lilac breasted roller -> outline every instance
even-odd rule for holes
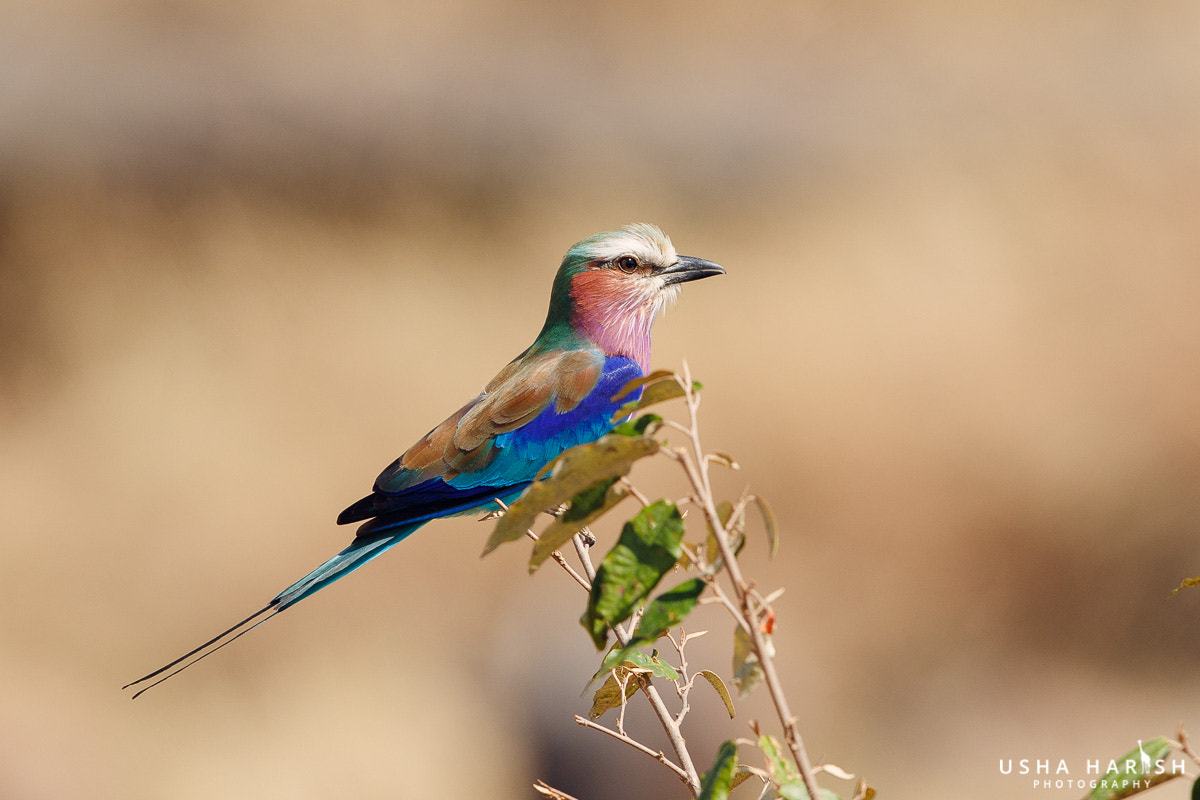
[[[657,314],[677,295],[681,283],[724,273],[723,267],[703,259],[678,255],[668,237],[656,226],[640,223],[588,237],[569,248],[554,279],[546,321],[532,345],[510,362],[476,396],[425,435],[378,475],[371,493],[340,512],[338,524],[361,523],[350,545],[283,591],[253,615],[181,657],[124,688],[169,673],[137,693],[135,697],[378,556],[433,519],[465,513],[517,497],[546,463],[570,447],[594,440],[612,428],[614,412],[623,404],[613,399],[626,383],[647,373],[651,347],[651,326]]]

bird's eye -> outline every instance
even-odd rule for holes
[[[623,272],[628,273],[632,273],[636,272],[639,266],[638,260],[632,256],[623,256],[615,260],[616,266]]]

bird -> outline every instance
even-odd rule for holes
[[[133,695],[137,697],[213,653],[292,606],[375,559],[433,519],[474,512],[516,499],[548,462],[571,447],[597,439],[614,427],[616,411],[631,398],[614,399],[630,381],[649,374],[652,322],[679,295],[680,284],[726,273],[722,266],[701,258],[678,255],[670,239],[654,224],[636,223],[585,238],[568,249],[555,275],[544,325],[532,344],[501,369],[476,396],[417,441],[377,476],[371,493],[344,509],[337,518],[337,524],[360,523],[351,544],[282,591],[257,612],[168,664],[124,686],[124,690],[154,680]]]

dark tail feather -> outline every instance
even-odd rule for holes
[[[150,674],[121,688],[128,688],[143,682],[158,675],[198,653],[198,656],[134,693],[130,699],[135,699],[145,692],[187,669],[216,652],[270,619],[281,611],[273,602],[250,617],[201,646]],[[206,649],[261,615],[273,609],[272,613],[210,649]]]
[[[276,600],[271,603],[235,625],[201,645],[158,669],[122,687],[124,689],[142,683],[170,670],[177,665],[200,653],[199,657],[135,693],[132,698],[137,697],[145,691],[178,673],[262,623],[278,612],[279,608],[269,616],[250,627],[242,631],[212,650],[207,649],[234,633],[276,606]]]
[[[168,673],[135,693],[131,699],[135,699],[143,693],[190,667],[254,629],[282,611],[369,562],[397,544],[422,525],[424,521],[395,527],[387,536],[358,540],[279,594],[265,607],[208,641],[162,667],[126,685],[123,689],[135,686],[163,674]],[[252,621],[269,612],[267,616],[251,625]]]

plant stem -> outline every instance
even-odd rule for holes
[[[662,751],[656,751],[624,734],[596,723],[576,714],[575,721],[580,725],[602,732],[648,755],[666,766],[676,773],[679,778],[686,783],[690,780],[688,774],[679,766],[666,757]]]
[[[750,637],[764,675],[764,679],[782,727],[785,739],[796,763],[810,798],[817,798],[818,789],[812,767],[798,729],[798,721],[791,711],[763,631],[758,623],[758,611],[751,595],[750,587],[744,579],[729,540],[729,535],[722,524],[715,507],[708,471],[708,463],[699,439],[698,416],[699,397],[694,393],[690,370],[684,361],[682,382],[689,414],[692,456],[680,459],[696,491],[698,501],[713,532],[744,617],[743,623]]]
[[[680,728],[653,683],[647,681],[641,684],[641,688],[665,732],[679,760],[682,771],[681,777],[695,798],[700,794],[700,780]],[[595,580],[596,572],[581,534],[577,533],[573,538],[575,546],[585,573],[591,582]],[[627,645],[631,637],[630,633],[617,624],[613,629],[615,635],[622,646]],[[593,727],[600,727],[589,723]]]

